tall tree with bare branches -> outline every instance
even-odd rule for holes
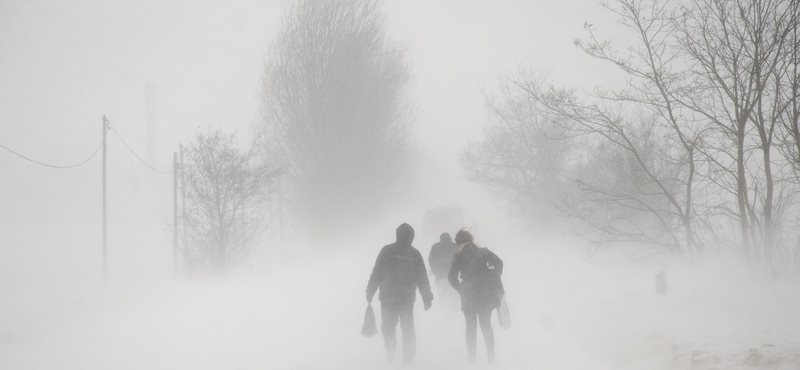
[[[674,47],[676,42],[675,28],[673,22],[674,16],[670,2],[630,0],[620,0],[603,5],[619,17],[619,22],[635,37],[636,43],[629,48],[627,53],[620,54],[612,46],[611,42],[598,39],[594,26],[586,24],[589,36],[587,41],[576,40],[576,44],[589,55],[599,60],[613,64],[620,68],[628,78],[626,88],[608,92],[598,92],[598,97],[605,102],[623,102],[649,112],[654,119],[653,124],[661,130],[674,150],[660,154],[665,155],[671,154],[669,160],[676,168],[681,168],[675,190],[668,190],[662,185],[659,190],[672,207],[672,211],[682,224],[686,248],[697,250],[703,248],[693,229],[698,211],[694,194],[700,161],[698,157],[707,124],[693,119],[686,114],[686,107],[681,103],[692,90],[686,79],[688,74],[684,66],[685,54],[681,49]]]
[[[792,2],[783,0],[697,0],[689,7],[685,7],[677,23],[681,33],[680,46],[687,54],[696,85],[693,96],[684,102],[695,112],[716,125],[718,134],[711,138],[712,144],[707,155],[720,175],[718,182],[733,192],[736,200],[736,214],[740,226],[742,247],[745,254],[754,257],[764,256],[770,260],[773,253],[776,226],[774,222],[775,186],[772,151],[777,120],[781,109],[778,97],[779,69],[786,57],[785,51],[794,21],[788,9]],[[758,157],[753,158],[753,150],[759,151]],[[755,129],[757,135],[751,135],[751,128]],[[752,163],[759,158],[761,163]]]
[[[405,56],[405,49],[390,39],[387,33],[386,19],[380,10],[381,0],[299,0],[288,6],[279,34],[272,44],[265,67],[262,95],[262,119],[257,128],[264,138],[263,144],[287,171],[286,191],[288,203],[316,239],[327,238],[340,229],[376,219],[401,187],[410,156],[409,141],[410,104],[406,93],[409,83],[410,73]]]

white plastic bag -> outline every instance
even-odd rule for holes
[[[497,315],[499,324],[501,328],[506,329],[510,328],[511,324],[510,311],[507,303],[504,296],[501,299],[500,305],[497,310]]]

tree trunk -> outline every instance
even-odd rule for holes
[[[689,172],[686,187],[686,202],[683,220],[686,233],[686,240],[687,250],[690,254],[693,251],[699,251],[698,247],[695,243],[693,236],[692,225],[692,188],[695,171],[694,154],[694,147],[690,146],[687,150],[689,163]]]
[[[746,177],[744,162],[744,146],[745,128],[746,120],[739,118],[737,134],[737,155],[736,159],[737,163],[737,204],[739,213],[742,238],[742,246],[744,255],[747,259],[751,258],[750,241],[747,208],[747,188]]]
[[[766,183],[766,192],[764,208],[764,258],[767,263],[772,263],[774,237],[773,206],[773,187],[774,187],[770,161],[769,146],[766,146],[764,153],[764,159]]]

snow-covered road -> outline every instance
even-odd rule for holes
[[[359,332],[366,304],[363,293],[377,249],[364,248],[361,252],[285,258],[255,272],[240,272],[227,277],[191,278],[113,279],[106,283],[73,279],[4,279],[0,312],[0,369],[377,369],[391,367],[385,363],[381,335],[365,339]],[[657,268],[646,264],[599,266],[577,251],[515,251],[499,248],[498,253],[507,262],[504,276],[514,326],[504,331],[495,325],[498,358],[495,369],[796,369],[800,368],[800,287],[791,283],[755,282],[729,265],[673,262],[666,265],[670,293],[666,297],[655,294],[653,278]],[[466,366],[462,317],[435,303],[426,313],[419,304],[415,308],[418,348],[415,369],[459,369]],[[485,367],[485,354],[479,351],[477,368]]]

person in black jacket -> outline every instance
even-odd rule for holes
[[[455,241],[461,249],[455,256],[448,275],[448,279],[453,288],[461,295],[461,307],[466,320],[466,338],[468,353],[468,361],[474,362],[476,354],[477,330],[477,324],[479,320],[487,350],[487,358],[490,363],[494,362],[495,357],[494,348],[494,336],[491,321],[491,311],[500,306],[501,299],[504,291],[501,279],[503,268],[503,262],[497,255],[485,248],[481,248],[474,244],[472,235],[467,231],[463,229],[456,234]]]
[[[458,245],[453,242],[449,233],[444,232],[440,236],[440,241],[434,244],[431,248],[428,260],[431,272],[434,277],[435,284],[438,296],[441,302],[440,305],[444,305],[453,311],[457,310],[458,298],[457,294],[450,285],[448,281],[448,275],[454,256],[459,250]]]
[[[367,286],[366,295],[367,300],[370,304],[376,292],[380,288],[379,299],[381,303],[381,330],[384,337],[388,360],[393,361],[397,344],[395,332],[398,321],[402,330],[403,344],[403,360],[408,363],[413,359],[416,349],[415,335],[413,319],[413,309],[417,288],[419,289],[426,312],[431,307],[433,298],[424,262],[419,251],[410,244],[414,238],[414,229],[409,225],[405,223],[396,228],[396,242],[383,247],[378,256]]]

